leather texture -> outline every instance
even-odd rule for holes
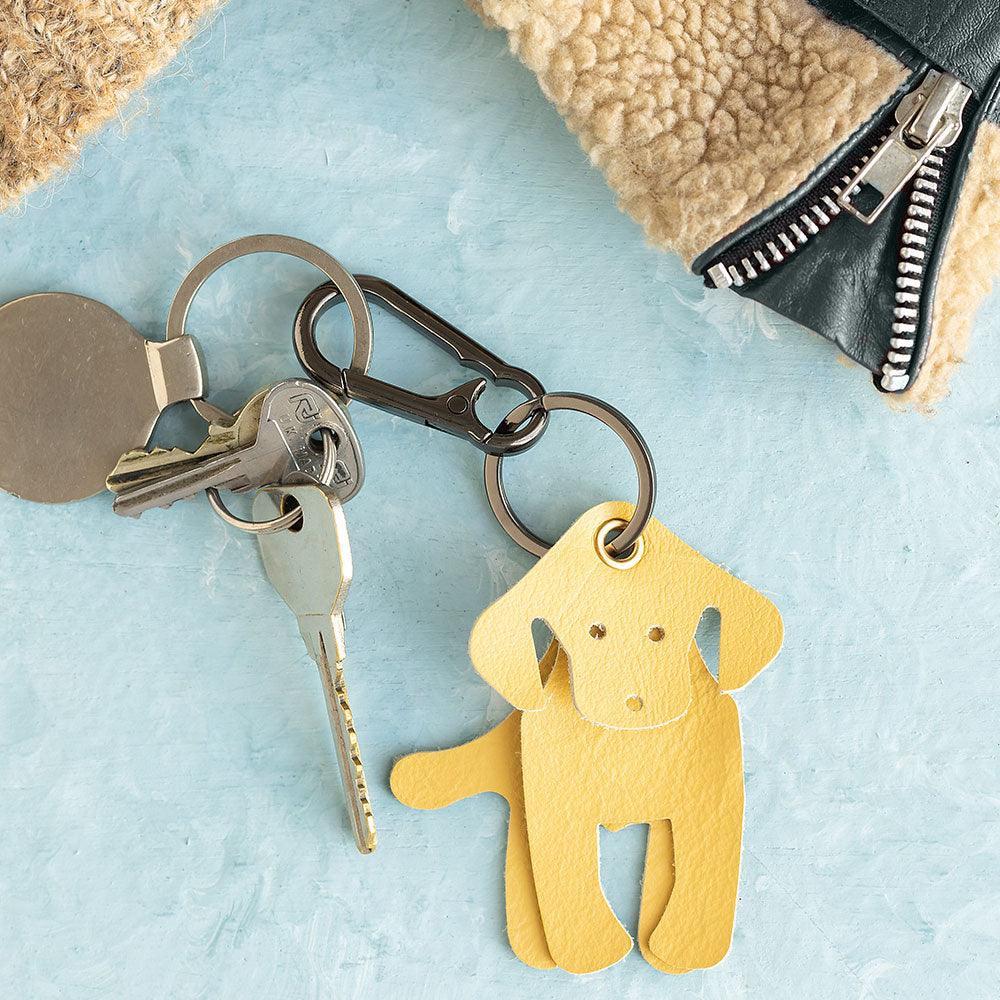
[[[812,4],[837,21],[866,33],[895,54],[901,55],[904,46],[911,46],[933,64],[947,70],[971,87],[980,99],[984,96],[1000,63],[1000,0],[811,0]]]
[[[742,749],[737,706],[723,689],[743,686],[778,654],[783,633],[780,615],[768,600],[683,544],[654,519],[643,532],[643,556],[629,569],[609,568],[596,549],[597,532],[609,519],[631,517],[631,504],[604,504],[584,515],[512,590],[488,608],[476,623],[470,648],[475,666],[507,699],[533,708],[514,713],[492,731],[462,747],[412,755],[398,762],[391,775],[392,792],[405,804],[432,809],[482,791],[498,791],[512,806],[506,875],[509,936],[515,951],[528,964],[586,974],[623,959],[633,943],[604,898],[599,876],[597,827],[616,829],[639,822],[650,824],[639,926],[639,945],[650,963],[662,971],[677,973],[717,964],[730,948],[738,885],[743,813]],[[718,607],[723,619],[718,682],[706,667],[693,638],[702,610]],[[531,621],[542,616],[555,636],[540,664],[530,637]],[[683,710],[674,717],[678,690],[686,693]],[[633,702],[637,696],[654,711],[649,717]]]
[[[574,701],[581,716],[601,726],[644,728],[663,725],[683,715],[691,700],[690,679],[682,666],[704,608],[715,606],[723,616],[719,682],[724,691],[741,688],[775,656],[781,643],[780,619],[769,601],[692,549],[652,518],[643,533],[644,554],[635,566],[625,569],[610,565],[596,552],[595,534],[606,522],[633,516],[633,506],[623,503],[606,503],[584,514],[510,591],[483,612],[473,628],[468,649],[478,673],[516,707],[529,712],[544,709],[547,699],[539,678],[531,626],[536,619],[543,620],[570,657]],[[650,640],[651,630],[658,630],[659,640]]]

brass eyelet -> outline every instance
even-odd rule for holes
[[[595,534],[595,547],[598,554],[605,563],[612,568],[622,570],[633,568],[641,559],[644,553],[644,538],[640,535],[635,541],[628,556],[615,557],[607,548],[607,536],[613,531],[623,529],[629,522],[620,518],[612,518],[600,525]]]

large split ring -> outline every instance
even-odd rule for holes
[[[540,410],[547,413],[556,410],[573,410],[596,418],[614,431],[626,445],[635,463],[639,482],[638,499],[632,516],[617,536],[604,543],[609,556],[618,561],[627,560],[652,515],[656,490],[655,470],[648,447],[634,424],[618,410],[603,401],[586,395],[570,393],[548,393],[533,400],[526,401],[513,409],[501,423],[497,433],[510,433]],[[522,548],[537,556],[543,555],[553,545],[532,532],[514,512],[507,497],[502,478],[503,455],[486,455],[484,469],[485,488],[491,508],[502,528]]]
[[[176,293],[168,313],[166,339],[170,340],[184,335],[189,309],[197,292],[207,279],[223,265],[241,257],[259,253],[272,252],[296,257],[314,265],[334,283],[346,301],[354,328],[354,343],[351,365],[352,370],[367,373],[371,363],[373,346],[372,318],[366,299],[353,275],[333,257],[314,245],[299,239],[278,235],[255,235],[237,239],[218,248],[207,255],[189,272]],[[206,421],[232,419],[229,415],[204,399],[192,399],[191,404]],[[342,400],[345,405],[350,401],[346,398]]]

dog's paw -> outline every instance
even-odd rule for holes
[[[623,959],[632,948],[632,938],[608,910],[611,919],[597,923],[575,924],[573,928],[566,928],[567,934],[563,934],[560,928],[546,928],[549,950],[556,965],[566,971],[576,974],[584,974],[599,971],[615,964]]]
[[[730,949],[732,937],[732,925],[726,926],[724,921],[713,926],[705,925],[697,927],[685,926],[675,926],[669,919],[669,911],[650,936],[647,948],[646,960],[664,972],[679,973],[715,966],[724,959]]]

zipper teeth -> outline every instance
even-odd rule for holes
[[[889,348],[882,369],[881,387],[888,391],[899,391],[908,383],[920,313],[920,308],[929,232],[934,211],[937,203],[944,165],[942,153],[935,151],[918,170],[909,192],[909,202],[903,224],[898,261],[894,311]]]
[[[869,152],[861,157],[833,184],[812,202],[802,206],[796,217],[763,241],[763,248],[751,246],[737,262],[728,264],[721,258],[704,271],[716,288],[732,286],[740,287],[783,263],[790,256],[824,230],[842,210],[836,200],[845,189],[849,189],[854,178],[870,158],[885,141],[889,133],[886,132],[870,145]]]

